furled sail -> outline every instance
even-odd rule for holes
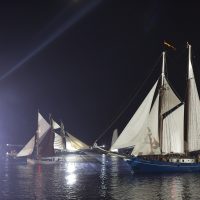
[[[184,104],[183,104],[177,108],[166,116],[163,121],[163,136],[162,151],[164,154],[175,153],[181,154],[184,153]]]
[[[144,125],[147,121],[151,107],[151,106],[158,81],[157,80],[153,87],[148,94],[142,103],[133,116],[114,144],[112,145],[111,150],[116,149],[118,149],[130,147],[136,145],[135,138],[142,132],[140,131],[144,129]]]
[[[30,155],[34,152],[33,151],[35,143],[35,136],[33,136],[29,141],[21,150],[17,155],[17,157],[29,156]]]
[[[187,106],[187,128],[188,146],[188,151],[195,151],[200,150],[200,104],[199,97],[196,84],[192,66],[191,59],[191,47],[189,44],[189,56],[188,75],[187,95],[187,98],[188,96],[186,104]]]

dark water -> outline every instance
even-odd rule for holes
[[[70,155],[66,156],[66,162],[61,164],[53,165],[38,165],[34,166],[28,165],[12,165],[2,160],[0,166],[0,199],[5,200],[33,199],[42,200],[48,199],[52,200],[56,199],[60,200],[67,199],[89,199],[96,200],[94,199],[127,200],[131,199],[141,200],[139,199],[157,200],[161,199],[165,200],[172,199],[176,200],[183,199],[200,199],[200,174],[193,174],[189,173],[185,174],[161,175],[138,175],[132,174],[128,165],[124,161],[119,158],[100,155],[96,156],[89,154],[91,155]]]

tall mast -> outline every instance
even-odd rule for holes
[[[162,136],[163,122],[162,109],[163,99],[164,89],[164,85],[165,69],[165,52],[162,52],[162,67],[161,78],[159,92],[159,105],[158,120],[159,135],[159,139],[161,154],[162,152]]]
[[[187,44],[188,52],[188,64],[187,81],[186,95],[185,108],[185,113],[184,113],[186,125],[185,132],[185,137],[186,145],[185,152],[187,155],[189,151],[188,146],[188,138],[189,122],[188,111],[190,110],[188,110],[190,103],[190,98],[191,100],[190,96],[191,94],[190,79],[193,78],[193,72],[191,62],[191,46],[188,42]]]

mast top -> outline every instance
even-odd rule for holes
[[[164,82],[165,70],[165,51],[163,51],[162,54],[162,66],[161,79],[161,84],[163,87]]]
[[[191,58],[191,46],[187,41],[188,53],[188,79],[194,78],[194,75],[192,67]]]

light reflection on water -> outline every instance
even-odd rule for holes
[[[0,162],[0,199],[5,200],[34,199],[41,200],[50,199],[56,199],[60,200],[65,199],[106,199],[121,200],[125,199],[130,200],[135,199],[162,200],[200,199],[200,194],[199,190],[200,186],[200,174],[196,173],[197,174],[188,173],[184,174],[154,175],[138,175],[132,174],[128,165],[122,160],[116,157],[110,157],[103,155],[98,155],[90,154],[89,156],[85,155],[70,155],[66,156],[66,162],[58,165],[38,165],[34,166],[28,165],[21,165],[9,164],[6,162]]]

